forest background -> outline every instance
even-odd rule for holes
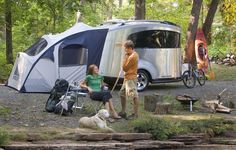
[[[54,34],[62,32],[74,25],[77,21],[77,12],[80,11],[81,15],[81,21],[92,26],[97,26],[103,22],[113,19],[128,19],[126,20],[134,19],[135,13],[135,0],[0,0],[0,80],[6,80],[8,77],[12,68],[17,52],[25,51],[29,47],[40,38],[43,34]],[[210,56],[218,56],[223,57],[228,53],[236,53],[236,0],[220,0],[211,29],[211,42],[208,48]],[[191,11],[193,4],[192,0],[145,0],[145,20],[163,20],[172,22],[180,26],[182,30],[181,39],[181,43],[183,51],[186,43],[186,35],[189,23]],[[13,61],[9,63],[6,59],[7,52],[6,49],[6,16],[11,14],[12,32]],[[210,6],[211,0],[203,0],[199,18],[198,27],[202,27]]]

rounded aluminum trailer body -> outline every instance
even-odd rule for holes
[[[99,68],[101,74],[106,77],[111,79],[115,79],[118,75],[121,67],[124,54],[124,50],[123,45],[127,39],[129,39],[133,35],[137,33],[144,32],[169,31],[178,35],[179,35],[179,41],[180,39],[181,28],[175,25],[161,23],[151,22],[134,22],[130,23],[124,24],[119,24],[110,26],[106,39],[100,64]],[[149,76],[149,81],[153,83],[158,82],[166,82],[179,81],[181,78],[182,70],[182,55],[180,45],[176,46],[178,47],[172,48],[160,48],[136,47],[135,50],[139,55],[139,61],[138,70],[144,70]],[[174,42],[173,40],[169,42]],[[123,77],[123,74],[120,76]]]

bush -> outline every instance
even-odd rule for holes
[[[181,133],[182,133],[186,130],[182,127],[181,128],[181,124],[177,122],[173,122],[169,120],[165,119],[156,118],[152,117],[147,117],[149,118],[135,120],[132,122],[130,123],[134,126],[133,131],[133,132],[144,133],[148,133],[152,134],[153,138],[156,139],[161,140],[165,140],[169,138],[170,136],[175,135]]]
[[[225,131],[230,130],[234,130],[233,124],[235,124],[231,121],[230,121],[219,119],[211,119],[207,120],[202,120],[186,121],[182,122],[182,126],[184,126],[188,128],[190,133],[206,133],[210,136],[216,136],[220,135]]]
[[[9,137],[8,133],[4,130],[0,128],[0,146],[4,145],[5,144],[9,141]]]
[[[222,132],[235,130],[235,126],[232,124],[235,124],[231,121],[224,120],[220,119],[216,119],[198,120],[177,120],[173,121],[173,119],[160,118],[152,117],[143,117],[143,119],[139,119],[135,120],[130,123],[130,126],[132,126],[132,132],[144,133],[148,133],[152,134],[153,138],[156,139],[161,140],[165,140],[169,138],[174,135],[190,133],[205,133],[209,135],[210,137],[222,135],[220,134],[224,133]]]
[[[0,71],[1,69],[0,74],[0,81],[6,80],[9,76],[13,66],[12,64],[8,64],[7,65],[6,60],[4,55],[5,54],[0,52]]]

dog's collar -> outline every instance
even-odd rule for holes
[[[97,117],[101,119],[101,120],[105,120],[105,119],[97,115]]]

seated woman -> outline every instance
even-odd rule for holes
[[[91,99],[99,101],[103,101],[106,110],[111,111],[111,114],[112,118],[116,119],[120,119],[121,118],[117,113],[114,108],[112,101],[112,96],[108,90],[102,90],[102,89],[105,85],[105,83],[103,81],[104,77],[98,74],[99,71],[97,66],[93,64],[89,66],[88,70],[88,74],[83,82],[82,81],[80,85],[83,89],[84,88],[88,89],[90,96]]]

